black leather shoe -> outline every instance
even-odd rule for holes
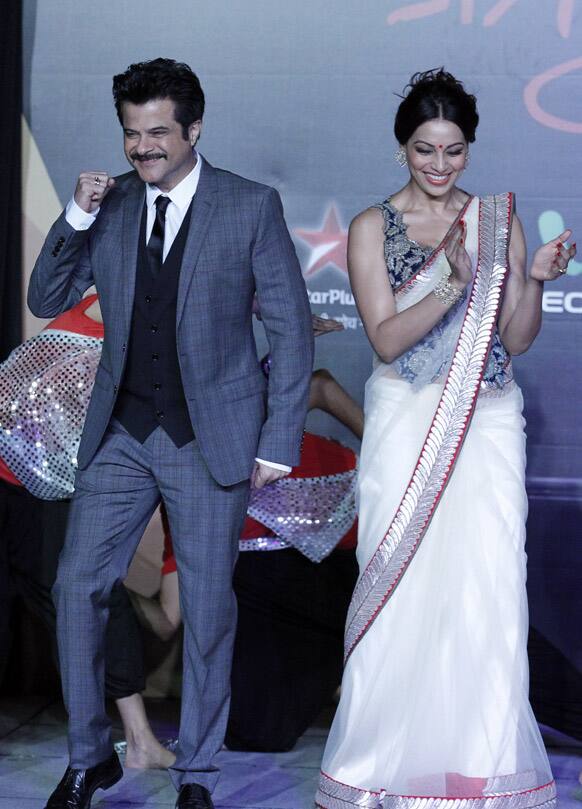
[[[215,809],[208,790],[200,785],[196,784],[185,784],[180,789],[176,804],[176,809]]]
[[[123,772],[117,753],[113,753],[108,759],[88,769],[73,769],[68,767],[62,779],[50,797],[45,809],[90,809],[93,793],[98,789],[108,789],[122,778]]]

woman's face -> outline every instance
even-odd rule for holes
[[[409,169],[412,180],[416,182],[424,192],[432,196],[443,196],[451,190],[465,167],[468,149],[468,144],[460,128],[454,123],[441,119],[433,119],[419,126],[405,145]]]

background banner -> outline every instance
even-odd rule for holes
[[[278,187],[304,272],[313,310],[343,321],[345,331],[318,339],[316,367],[326,367],[359,400],[371,368],[371,353],[349,289],[345,252],[348,223],[356,213],[399,189],[408,175],[394,160],[393,118],[401,92],[414,72],[444,65],[477,94],[481,119],[463,187],[475,194],[515,192],[530,251],[569,226],[582,241],[581,149],[582,145],[582,3],[578,0],[370,0],[364,2],[232,0],[121,3],[116,0],[82,3],[73,0],[24,0],[25,224],[27,273],[45,229],[72,194],[77,174],[84,169],[103,169],[115,174],[128,170],[111,98],[111,77],[132,62],[164,55],[188,62],[198,74],[208,99],[200,150],[211,163]],[[531,351],[515,360],[516,375],[524,391],[528,429],[528,482],[531,506],[529,544],[532,621],[553,649],[569,660],[574,672],[582,670],[582,647],[578,623],[563,616],[582,616],[581,566],[578,540],[582,532],[582,434],[580,430],[582,317],[582,255],[564,278],[545,288],[543,330]],[[346,431],[319,413],[310,416],[310,429],[352,443]],[[26,316],[27,335],[39,325]]]

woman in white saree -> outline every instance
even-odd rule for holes
[[[361,570],[348,615],[345,639],[346,664],[341,697],[324,755],[315,805],[328,809],[434,809],[517,809],[555,805],[555,787],[545,749],[528,701],[527,608],[525,585],[525,440],[521,393],[512,377],[510,354],[525,352],[540,329],[542,284],[561,276],[576,248],[565,246],[569,231],[537,250],[528,274],[524,239],[511,194],[474,198],[457,187],[478,122],[475,100],[454,77],[442,70],[415,75],[399,108],[395,124],[400,160],[411,172],[407,185],[387,200],[357,216],[351,225],[348,252],[351,284],[366,331],[375,352],[375,369],[365,389],[365,428],[360,465],[358,558]]]

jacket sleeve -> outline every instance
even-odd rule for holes
[[[261,459],[291,466],[298,465],[303,431],[308,405],[313,359],[313,335],[308,297],[297,256],[283,216],[283,210],[279,194],[270,188],[263,199],[256,236],[253,247],[252,262],[258,301],[272,359],[271,371],[269,377],[267,418],[263,427],[256,456]]]
[[[54,317],[78,303],[84,293],[93,283],[93,275],[90,262],[88,248],[89,230],[77,231],[66,221],[64,211],[50,229],[34,267],[28,287],[28,306],[34,315],[45,318]]]

